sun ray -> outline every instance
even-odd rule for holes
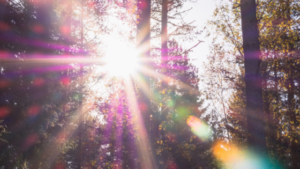
[[[32,168],[38,168],[41,162],[45,162],[45,166],[51,166],[58,156],[61,150],[59,149],[68,141],[69,141],[72,136],[77,129],[78,131],[78,127],[83,121],[81,120],[83,117],[85,115],[90,111],[92,107],[90,104],[86,104],[86,100],[84,100],[82,105],[80,105],[74,113],[74,118],[69,118],[68,120],[63,127],[55,136],[56,139],[54,141],[48,142],[42,148],[39,152],[35,155],[34,160],[32,163]],[[86,81],[88,76],[84,77],[80,83]]]
[[[124,80],[124,81],[126,96],[129,106],[133,115],[134,124],[134,128],[137,128],[136,139],[139,157],[141,157],[141,168],[150,169],[156,168],[155,167],[154,158],[152,153],[151,151],[151,147],[149,143],[148,135],[144,125],[143,120],[141,116],[137,101],[133,87],[131,79],[127,76]]]
[[[153,77],[159,78],[161,80],[166,83],[170,83],[172,81],[176,84],[181,85],[179,86],[186,90],[194,92],[190,94],[193,94],[198,95],[199,93],[198,89],[194,88],[194,87],[174,78],[167,76],[158,72],[157,72],[145,67],[141,67],[140,69],[143,73]]]
[[[66,64],[79,63],[94,64],[103,65],[105,64],[105,60],[104,62],[103,58],[90,58],[82,56],[78,56],[74,57],[73,55],[69,56],[69,55],[58,56],[54,55],[45,55],[42,57],[41,58],[42,55],[37,55],[39,56],[33,55],[29,56],[26,56],[26,59],[18,58],[0,58],[1,63],[8,64],[17,64],[22,63],[22,65],[31,64]]]
[[[77,126],[79,126],[80,118],[80,111],[79,113],[80,108],[78,108],[76,113],[76,117],[68,122],[67,122],[65,127],[64,125],[64,130],[62,130],[55,136],[58,137],[62,137],[60,142],[55,141],[49,142],[44,146],[43,146],[42,150],[38,152],[34,158],[33,157],[34,160],[32,164],[32,168],[38,168],[38,167],[42,161],[46,163],[45,166],[50,166],[54,161],[56,157],[57,159],[59,152],[60,154],[60,147],[67,141],[71,138],[73,134],[77,129],[76,125]]]
[[[119,100],[117,108],[117,112],[116,113],[118,114],[116,118],[117,127],[116,128],[116,138],[115,140],[117,152],[116,151],[115,155],[118,159],[122,159],[122,151],[119,151],[122,149],[123,141],[123,111],[124,111],[123,108],[122,95],[119,99]],[[120,162],[115,162],[117,163],[113,165],[121,166]],[[118,168],[120,167],[115,167]]]
[[[148,89],[150,88],[149,84],[148,84],[143,80],[141,76],[135,74],[135,75],[131,77],[137,82],[137,84],[147,97],[147,98],[152,99],[153,99],[153,95]]]

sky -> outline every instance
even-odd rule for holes
[[[192,7],[193,9],[186,14],[184,19],[187,21],[191,21],[195,20],[195,25],[197,25],[199,30],[206,26],[207,21],[212,18],[213,13],[218,2],[219,4],[220,0],[197,0],[197,3],[187,2],[185,8],[188,8],[187,9]],[[199,36],[198,40],[205,41],[200,44],[200,45],[196,47],[190,55],[191,58],[195,59],[194,64],[198,67],[200,72],[201,72],[201,68],[206,58],[209,53],[209,47],[211,42],[211,38],[209,38],[205,37],[205,32],[200,36]],[[189,47],[193,46],[194,43],[187,43],[185,47],[189,48]]]
[[[197,30],[202,30],[206,25],[208,20],[212,19],[212,16],[218,2],[222,0],[186,0],[184,8],[182,10],[193,8],[187,12],[183,15],[183,19],[187,22],[195,21],[193,25],[197,26]],[[203,71],[203,62],[205,62],[208,54],[209,54],[209,49],[212,39],[212,38],[205,37],[205,31],[192,42],[183,41],[178,43],[184,48],[188,49],[195,45],[199,40],[203,42],[198,45],[189,55],[193,62],[193,64],[199,68],[200,75]],[[113,52],[116,45],[114,40],[117,39],[121,40],[123,36],[128,37],[127,35],[131,33],[132,26],[115,26],[118,25],[123,25],[122,20],[116,19],[119,17],[114,15],[110,17],[108,25],[113,25],[112,30],[114,30],[114,33],[105,36],[101,36],[101,39],[105,39],[105,48],[109,50],[111,45]],[[119,52],[124,53],[123,56],[127,50],[119,45],[117,45],[119,48],[123,48]],[[111,57],[110,53],[116,53],[107,51],[108,56],[106,57]],[[117,37],[112,38],[111,35],[115,35]],[[113,11],[112,14],[116,14]],[[122,34],[124,35],[120,35],[120,31]]]

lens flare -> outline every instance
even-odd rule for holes
[[[63,85],[66,86],[70,84],[71,80],[70,78],[66,77],[62,78],[60,79],[62,80],[60,80]]]
[[[175,162],[173,161],[169,161],[167,165],[167,169],[178,169],[178,168]]]
[[[9,107],[0,107],[0,119],[2,119],[9,115],[10,111]]]
[[[10,55],[11,54],[7,51],[0,50],[0,58],[3,59],[8,58]],[[1,21],[0,23],[0,32],[1,30]]]
[[[62,162],[57,163],[54,167],[54,169],[65,169],[66,167],[66,165]]]
[[[38,134],[34,133],[33,133],[29,135],[28,135],[25,140],[23,145],[22,146],[22,150],[26,150],[30,148],[32,146],[37,142],[39,138]]]
[[[39,25],[40,24],[35,24],[35,26],[34,24],[32,28],[34,32],[39,33],[43,33],[44,31],[44,30],[43,26]]]
[[[204,140],[208,139],[211,135],[211,131],[209,127],[206,123],[202,121],[198,118],[194,116],[189,116],[187,120],[187,124],[190,126],[193,133],[200,138]]]
[[[0,31],[6,31],[10,30],[9,24],[8,26],[6,23],[0,21]]]
[[[276,164],[272,164],[270,159],[265,157],[261,155],[256,152],[241,148],[233,144],[229,144],[224,142],[219,141],[214,145],[213,149],[213,153],[216,158],[221,161],[225,168],[228,169],[242,169],[240,168],[247,169],[268,169],[270,168],[281,169],[280,165]]]
[[[30,107],[29,106],[27,113],[27,115],[31,117],[35,116],[39,113],[41,109],[40,106],[35,105]]]
[[[32,84],[37,87],[42,86],[45,82],[45,80],[41,78],[37,78],[33,80]]]

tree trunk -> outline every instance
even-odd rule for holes
[[[256,16],[256,7],[255,0],[241,0],[241,11],[242,25],[243,43],[244,55],[245,73],[246,95],[246,114],[247,120],[248,138],[248,142],[251,148],[262,151],[262,152],[266,153],[267,147],[266,149],[265,126],[265,119],[263,111],[262,86],[262,81],[260,69],[260,57],[259,59],[260,49],[259,39],[258,22]]]
[[[267,118],[267,122],[265,130],[265,132],[269,134],[269,138],[267,142],[268,146],[270,152],[272,153],[276,152],[274,150],[274,132],[273,134],[274,128],[273,129],[274,125],[272,114],[270,110],[270,103],[269,94],[271,93],[269,88],[268,87],[268,82],[267,78],[268,78],[269,71],[267,71],[267,68],[265,68],[264,73],[263,80],[264,78],[264,84],[263,82],[264,89],[263,96],[264,106],[264,110],[266,114]]]
[[[288,42],[289,51],[288,60],[288,68],[290,69],[289,73],[288,86],[288,103],[290,120],[289,129],[291,133],[291,148],[292,168],[294,169],[298,169],[298,164],[297,145],[296,139],[297,137],[297,130],[296,132],[297,125],[296,112],[295,110],[296,108],[294,95],[295,95],[294,89],[295,87],[294,76],[293,78],[294,70],[294,57],[293,53],[295,49],[294,44],[290,41],[291,39],[292,38],[287,36]],[[291,16],[290,7],[290,2],[291,1],[287,0],[286,9],[286,14],[288,23],[289,21],[290,23],[291,19],[290,14]],[[292,29],[291,28],[288,24],[288,29],[286,30],[288,30]],[[290,32],[288,31],[287,31],[288,34]]]
[[[296,123],[295,108],[294,89],[295,86],[293,78],[293,72],[292,59],[288,58],[290,63],[290,70],[288,82],[287,85],[288,83],[287,89],[288,87],[288,103],[290,120],[289,129],[290,134],[291,138],[291,149],[292,167],[294,169],[298,169],[297,164],[298,159],[297,155],[297,151],[296,134],[297,136],[296,129]]]
[[[167,28],[168,16],[167,18],[168,12],[168,0],[162,0],[162,22],[161,39],[161,51],[162,63],[167,63],[165,62],[167,59],[168,55],[167,36]]]
[[[78,164],[77,168],[80,169],[82,168],[82,119],[83,113],[82,115],[83,108],[82,104],[83,94],[83,89],[82,91],[83,85],[83,66],[81,62],[80,64],[79,77],[80,83],[79,88],[80,86],[80,93],[81,97],[79,101],[79,107],[78,124],[78,138],[79,136],[78,145]],[[80,5],[82,5],[81,12],[81,29],[80,36],[81,42],[80,47],[81,45],[80,53],[83,53],[83,18],[83,13],[84,7],[83,9],[83,4]],[[80,56],[82,57],[81,54]]]
[[[139,54],[142,59],[144,59],[143,66],[147,67],[145,68],[150,68],[150,62],[149,64],[150,56],[150,13],[151,11],[150,0],[138,0],[138,10],[140,13],[138,22],[137,27],[137,47],[141,50],[142,50],[140,54]],[[148,130],[149,131],[150,126],[149,128],[150,115],[152,114],[151,107],[151,101],[143,92],[139,92],[143,95],[141,96],[142,100],[141,100],[146,106],[146,108],[141,111],[141,112],[143,116],[144,123]],[[147,89],[150,94],[150,77],[148,76],[142,75],[144,76],[144,80],[148,87],[147,88]]]
[[[149,75],[141,74],[145,83],[147,87],[145,92],[142,91],[138,92],[140,93],[139,105],[144,105],[142,109],[140,109],[144,124],[146,133],[143,137],[148,137],[143,139],[146,143],[142,143],[144,147],[143,148],[144,150],[148,150],[148,152],[139,152],[139,158],[141,158],[141,168],[156,168],[156,165],[152,155],[153,155],[153,150],[151,147],[153,143],[151,135],[150,119],[153,114],[151,106],[151,97],[148,99],[146,93],[151,93],[150,84],[151,80]],[[139,14],[137,26],[137,47],[140,51],[139,55],[143,60],[143,67],[151,69],[150,45],[150,26],[151,4],[151,0],[138,0],[138,4],[137,6]],[[143,156],[143,153],[147,153],[147,156]],[[137,148],[142,150],[142,147]],[[151,166],[145,166],[146,164]]]
[[[167,25],[168,21],[168,0],[162,0],[162,9],[161,28],[161,73],[167,73],[168,71],[168,66],[167,66],[169,58],[168,53],[168,29]],[[159,115],[157,127],[158,127],[156,130],[158,130],[159,136],[160,138],[164,138],[165,134],[165,132],[163,129],[159,130],[159,127],[159,126],[161,122],[166,120],[166,115],[164,115],[162,111],[164,109],[163,107]],[[164,163],[160,163],[159,168],[165,168],[168,162],[168,150],[164,149],[166,150],[162,150],[162,151],[159,157],[158,158]],[[161,91],[166,89],[169,87],[168,86],[167,82],[163,82],[163,79],[160,80],[162,80],[161,85]],[[160,103],[163,103],[164,95],[163,93],[161,97]],[[168,75],[166,74],[165,74],[166,76]]]

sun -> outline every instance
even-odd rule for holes
[[[108,74],[113,76],[116,77],[124,77],[133,75],[138,69],[139,67],[139,62],[138,53],[133,45],[128,44],[122,41],[115,41],[112,45],[111,43],[107,49],[107,50],[105,58],[105,68]]]

